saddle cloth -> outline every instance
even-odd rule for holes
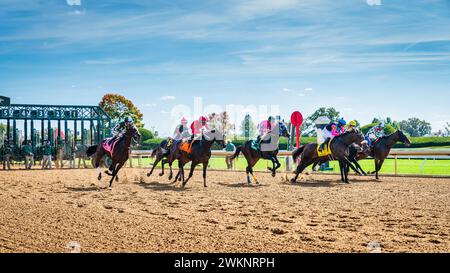
[[[322,145],[318,145],[317,148],[317,152],[319,157],[330,156],[332,153],[330,145],[331,145],[331,141],[326,145],[324,145],[324,147],[322,151],[320,151],[320,146]]]
[[[185,152],[189,154],[191,153],[192,145],[187,142],[183,142],[180,147],[180,150]]]
[[[106,138],[102,144],[103,149],[108,152],[111,156],[112,158],[113,156],[113,152],[116,145],[120,139],[117,139],[113,140],[113,138],[108,138],[107,140]]]

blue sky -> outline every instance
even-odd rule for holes
[[[342,0],[338,1],[302,0],[271,0],[137,1],[49,0],[45,1],[21,0],[0,0],[0,94],[11,97],[14,103],[97,104],[105,92],[118,92],[133,100],[144,113],[147,127],[155,126],[164,134],[171,131],[171,112],[175,105],[183,104],[193,107],[194,97],[201,97],[205,105],[215,104],[224,107],[229,104],[278,105],[282,115],[286,116],[295,110],[300,110],[307,116],[320,106],[335,107],[348,119],[357,119],[364,123],[370,122],[373,117],[391,117],[399,121],[414,116],[431,122],[434,130],[439,130],[450,118],[450,0],[407,1],[397,0]]]

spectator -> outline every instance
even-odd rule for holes
[[[43,148],[43,156],[42,169],[43,169],[47,168],[52,169],[52,148],[50,144],[50,141],[46,141],[45,145]]]
[[[34,164],[34,156],[33,151],[32,144],[30,140],[28,140],[23,147],[23,153],[25,157],[25,169],[31,169]]]
[[[226,149],[225,147],[226,152],[233,152],[233,154],[236,150],[236,147],[232,142],[231,140],[227,140],[226,143],[227,141]],[[226,162],[228,170],[234,169],[233,168],[233,161],[232,159],[233,155],[227,155],[226,158]]]

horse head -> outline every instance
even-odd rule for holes
[[[138,143],[141,137],[141,134],[138,129],[135,125],[132,125],[128,127],[126,133],[124,134],[128,137],[129,137],[137,143]]]
[[[399,130],[397,131],[398,137],[398,141],[399,141],[406,145],[404,146],[410,147],[411,145],[411,143],[407,136],[401,131]]]
[[[226,147],[225,140],[225,136],[220,130],[216,129],[212,129],[211,131],[205,133],[204,136],[206,140],[214,142],[214,141],[218,143],[221,147],[221,148],[225,148]]]

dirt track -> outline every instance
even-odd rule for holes
[[[0,252],[68,252],[67,244],[72,241],[79,242],[82,252],[352,252],[369,252],[368,244],[372,242],[379,243],[383,252],[450,252],[450,180],[443,179],[383,178],[382,183],[376,182],[371,178],[359,178],[350,185],[337,184],[337,176],[309,176],[306,181],[293,185],[282,182],[280,176],[274,179],[267,174],[258,174],[262,186],[245,186],[244,173],[222,172],[209,172],[209,188],[204,189],[199,171],[185,190],[181,190],[179,184],[173,185],[156,175],[150,178],[144,177],[144,170],[126,169],[119,183],[111,191],[103,189],[107,184],[106,179],[100,183],[96,179],[96,170],[84,170],[22,171],[0,172]]]

